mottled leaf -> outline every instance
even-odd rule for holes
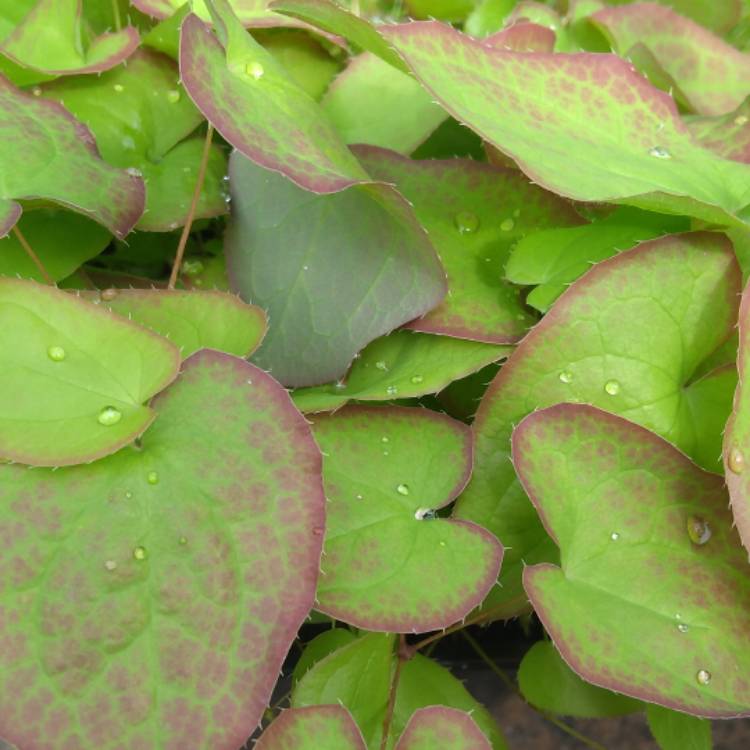
[[[553,52],[556,38],[555,32],[545,26],[529,22],[519,22],[486,38],[484,43],[495,48],[507,50],[514,50],[520,52]]]
[[[305,422],[278,383],[248,362],[206,349],[186,362],[180,379],[153,403],[159,416],[138,450],[126,450],[87,466],[30,472],[21,466],[2,467],[0,527],[5,542],[0,553],[3,642],[0,654],[0,733],[26,750],[145,748],[156,750],[181,747],[235,750],[244,743],[262,716],[285,655],[312,603],[321,550],[324,510],[319,454]]]
[[[0,351],[3,357],[0,381],[0,457],[43,467],[90,461],[118,450],[143,432],[153,420],[155,413],[142,403],[168,385],[176,375],[179,364],[179,351],[171,343],[147,330],[55,288],[0,276]]]
[[[24,237],[40,260],[50,277],[56,281],[63,279],[71,274],[86,261],[98,255],[110,242],[112,237],[106,229],[79,214],[57,209],[38,209],[24,213],[18,225]],[[45,282],[37,267],[28,256],[15,235],[10,235],[0,241],[0,274],[11,276],[16,275]]]
[[[282,173],[301,187],[319,193],[336,192],[355,184],[368,181],[368,176],[346,147],[333,126],[315,101],[292,80],[280,62],[245,31],[224,0],[213,0],[219,22],[218,39],[196,15],[189,15],[181,26],[180,69],[182,81],[191,97],[203,114],[229,143],[257,164]]]
[[[328,385],[299,389],[293,393],[294,404],[303,412],[333,411],[350,400],[365,401],[386,401],[398,398],[412,398],[440,391],[455,380],[466,376],[490,363],[507,357],[513,349],[509,346],[493,345],[441,336],[405,331],[397,331],[387,336],[376,339],[364,349],[354,361],[347,375],[339,382]]]
[[[566,664],[553,644],[547,641],[539,641],[524,655],[519,668],[517,678],[522,695],[532,705],[539,709],[556,714],[589,718],[616,716],[636,712],[644,709],[641,702],[595,686],[584,681]]]
[[[662,5],[669,6],[682,15],[692,19],[702,26],[718,32],[723,32],[727,31],[740,21],[742,5],[742,0],[659,0]],[[630,0],[615,0],[612,5],[620,4]]]
[[[645,710],[649,727],[661,750],[712,750],[711,725],[709,721],[661,707],[650,703]]]
[[[692,117],[687,120],[688,127],[695,140],[705,147],[725,158],[750,164],[750,99],[746,99],[736,110],[725,115],[714,117]]]
[[[146,210],[137,227],[149,231],[164,231],[177,228],[185,223],[195,186],[204,140],[202,136],[184,140],[204,121],[178,81],[179,73],[175,64],[165,56],[146,50],[140,50],[128,60],[128,64],[97,77],[80,77],[57,80],[41,87],[42,94],[49,99],[58,100],[93,132],[102,157],[111,164],[142,174],[146,183]],[[215,145],[211,151],[206,177],[196,212],[195,218],[212,217],[226,212],[225,189],[222,180],[226,173],[226,160],[222,151]]]
[[[434,250],[405,200],[390,186],[379,184],[356,186],[335,194],[318,196],[303,190],[284,177],[260,168],[235,151],[230,160],[232,223],[225,237],[228,270],[233,289],[268,312],[271,327],[254,360],[287,386],[314,385],[342,377],[353,358],[367,343],[433,308],[445,294],[445,276]]]
[[[324,456],[324,484],[328,500],[323,569],[318,586],[316,609],[337,619],[370,631],[417,632],[440,629],[460,620],[483,600],[498,576],[503,550],[493,536],[477,525],[437,517],[438,510],[450,503],[467,483],[473,459],[469,429],[450,418],[425,409],[398,407],[348,407],[330,416],[316,417],[313,432]],[[436,574],[430,585],[425,585],[426,571]]]
[[[526,604],[519,582],[522,564],[554,559],[555,552],[517,481],[509,456],[509,438],[513,425],[535,409],[565,401],[583,401],[617,413],[658,433],[698,460],[707,460],[706,468],[718,470],[721,447],[721,425],[728,413],[714,413],[708,425],[703,418],[707,410],[695,405],[703,396],[716,403],[715,389],[692,381],[702,362],[730,336],[737,314],[739,271],[729,243],[722,234],[692,233],[652,240],[602,262],[572,285],[512,354],[484,396],[474,424],[476,440],[475,470],[471,482],[458,502],[456,515],[490,528],[508,549],[501,577],[503,588],[496,593],[512,612]],[[732,378],[719,378],[725,390],[724,409],[728,409]]]
[[[118,237],[124,237],[140,217],[144,207],[144,185],[141,179],[109,165],[100,159],[90,131],[57,102],[46,101],[17,89],[0,76],[0,118],[4,123],[3,133],[4,147],[0,153],[0,199],[4,204],[2,228],[10,230],[13,215],[21,216],[12,199],[44,198],[66,206],[86,215],[107,227]]]
[[[450,113],[514,160],[531,179],[556,193],[582,201],[619,201],[667,213],[685,213],[716,223],[728,223],[750,203],[750,167],[721,159],[694,144],[670,97],[649,85],[626,61],[608,54],[535,54],[498,50],[437,22],[419,22],[381,27],[381,33],[398,49],[418,78]],[[575,154],[576,168],[570,169],[570,154]]]
[[[254,747],[258,750],[367,750],[362,735],[348,710],[341,705],[319,705],[303,708],[293,708],[285,710],[265,731]]]
[[[135,51],[139,43],[139,36],[135,27],[129,26],[121,30],[89,38],[90,27],[82,16],[82,0],[39,0],[8,36],[0,35],[3,39],[0,51],[19,65],[50,74],[59,75],[102,72],[119,64]]]
[[[593,15],[592,19],[609,37],[620,54],[627,56],[631,48],[637,44],[643,45],[653,56],[657,64],[672,78],[686,98],[685,104],[698,113],[708,115],[724,114],[736,108],[750,92],[750,55],[741,52],[700,25],[665,6],[648,2],[639,2],[616,7],[604,8]]]
[[[442,706],[432,706],[418,709],[410,719],[394,750],[491,750],[491,746],[487,738],[469,714],[459,710]]]
[[[745,634],[750,626],[750,586],[747,575],[747,555],[732,524],[723,478],[700,470],[682,453],[651,431],[586,404],[561,404],[529,415],[513,433],[513,460],[525,488],[561,551],[562,567],[545,564],[530,566],[524,570],[524,585],[534,607],[566,662],[583,678],[596,685],[668,707],[703,716],[727,717],[750,714],[750,682],[745,678],[750,665]]]
[[[263,337],[266,327],[266,316],[260,308],[246,304],[233,295],[216,291],[145,290],[140,289],[109,289],[90,294],[98,303],[166,337],[180,349],[182,357],[186,358],[201,348],[209,348],[246,358],[256,349]]]
[[[581,219],[566,202],[528,183],[517,171],[497,169],[471,160],[413,161],[381,149],[359,147],[354,150],[374,179],[395,183],[400,191],[413,205],[416,216],[426,229],[446,269],[449,287],[448,295],[439,307],[409,324],[412,329],[492,343],[507,343],[517,341],[535,321],[523,304],[519,290],[501,278],[512,244],[534,229],[580,223]]]

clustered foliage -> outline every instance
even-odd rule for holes
[[[458,630],[483,656],[471,627],[519,617],[538,617],[546,635],[523,656],[516,685],[524,699],[547,716],[603,717],[644,711],[661,750],[710,750],[711,720],[750,716],[750,391],[743,377],[750,352],[750,294],[741,292],[750,264],[750,7],[737,0],[663,0],[662,4],[613,0],[351,0],[193,0],[0,0],[0,737],[20,750],[235,750],[253,737],[262,750],[501,750],[507,746],[496,720],[425,647]],[[279,674],[295,641],[299,649],[288,695]],[[309,639],[309,621],[334,626]]]

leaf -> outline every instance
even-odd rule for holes
[[[62,750],[72,747],[146,747],[163,750],[174,746],[234,750],[244,743],[262,715],[286,653],[312,603],[321,550],[324,502],[320,480],[320,457],[307,426],[278,384],[257,368],[235,357],[205,350],[185,363],[181,378],[153,404],[159,415],[139,451],[123,451],[90,465],[52,471],[3,466],[3,499],[0,507],[3,633],[14,648],[0,651],[0,733],[26,750]],[[36,705],[43,700],[45,721],[26,722],[25,707]]]
[[[367,343],[433,308],[445,294],[444,272],[428,239],[405,200],[390,186],[379,184],[356,186],[335,194],[316,196],[304,191],[282,176],[258,167],[235,151],[230,159],[232,222],[224,238],[231,287],[266,310],[272,325],[254,360],[285,385],[298,386],[320,384],[343,376],[353,358]]]
[[[498,49],[511,50],[522,52],[553,52],[556,38],[554,31],[545,26],[529,22],[520,22],[489,36],[484,40],[486,44]]]
[[[526,296],[526,303],[545,313],[568,285],[580,276],[594,264],[649,239],[673,232],[689,230],[689,220],[684,217],[664,216],[625,206],[617,208],[609,215],[588,225],[542,230],[523,237],[513,248],[505,269],[506,278],[515,284],[528,285],[538,285]]]
[[[303,708],[293,708],[282,711],[280,715],[263,734],[254,746],[258,750],[366,750],[363,738],[351,715],[344,707],[337,705],[320,705]]]
[[[128,444],[150,425],[156,414],[142,402],[167,386],[176,377],[179,364],[179,351],[164,339],[60,290],[32,282],[0,277],[0,308],[3,324],[0,328],[0,351],[4,356],[0,386],[0,457],[37,466],[55,466],[87,462],[109,454]]]
[[[0,172],[3,176],[0,198],[4,204],[2,229],[10,230],[13,215],[20,216],[20,210],[12,199],[40,198],[48,199],[84,214],[110,229],[119,238],[125,237],[144,211],[144,185],[140,178],[110,166],[100,159],[91,132],[58,103],[43,100],[18,90],[0,76],[0,114],[4,121],[4,147],[0,153]]]
[[[468,713],[443,706],[432,706],[420,709],[413,714],[394,750],[491,750],[491,746],[486,737]]]
[[[314,434],[324,456],[324,484],[328,501],[323,570],[318,585],[316,609],[337,619],[371,631],[422,632],[446,627],[462,619],[484,599],[499,573],[503,550],[493,536],[477,525],[436,517],[438,510],[449,504],[465,486],[471,471],[472,452],[469,428],[445,416],[428,410],[402,407],[347,407],[331,416],[319,416],[314,422]],[[439,579],[426,584],[427,571],[440,571]]]
[[[293,669],[292,684],[295,685],[306,673],[316,663],[338,649],[358,639],[347,627],[333,627],[322,632],[305,645],[303,651]]]
[[[618,414],[656,432],[696,459],[710,459],[705,468],[719,470],[721,425],[727,414],[716,413],[709,424],[700,421],[710,406],[696,408],[695,400],[717,401],[712,384],[692,383],[701,363],[730,336],[736,319],[740,274],[729,243],[722,234],[690,233],[649,241],[596,265],[567,290],[512,354],[484,396],[475,421],[475,467],[472,480],[457,504],[456,517],[474,521],[490,529],[508,549],[504,562],[498,605],[504,600],[511,614],[526,605],[519,581],[523,561],[530,563],[554,559],[555,552],[515,477],[509,458],[509,438],[514,424],[533,410],[565,401],[583,401]],[[724,408],[728,408],[728,392],[724,392]],[[731,379],[721,381],[731,391]]]
[[[546,189],[579,201],[617,201],[665,213],[686,213],[713,223],[732,224],[734,214],[741,216],[750,199],[748,167],[719,158],[696,146],[678,115],[673,99],[653,88],[623,60],[611,55],[586,53],[538,55],[497,50],[435,21],[381,27],[381,33],[395,46],[424,85],[449,112],[517,162],[522,171]],[[570,154],[576,154],[576,169],[570,169]]]
[[[56,281],[66,278],[86,261],[98,255],[111,242],[111,235],[107,230],[92,221],[72,212],[50,208],[41,208],[24,213],[18,225],[23,235],[38,257],[49,275]],[[0,240],[0,274],[10,276],[14,275],[44,281],[37,267],[31,260],[16,237],[12,235]]]
[[[712,750],[711,725],[709,721],[670,710],[653,704],[648,704],[646,711],[649,727],[661,750]]]
[[[367,175],[349,151],[316,102],[291,79],[282,65],[244,30],[224,0],[213,0],[220,25],[220,39],[216,38],[205,24],[191,13],[181,26],[180,71],[184,87],[203,114],[229,143],[258,165],[282,173],[302,188],[319,193],[331,193],[368,180]]]
[[[146,211],[138,223],[138,228],[149,231],[170,231],[185,223],[194,191],[203,147],[204,137],[187,138],[203,121],[201,115],[186,95],[178,80],[179,73],[175,64],[165,56],[143,49],[131,56],[127,64],[100,76],[61,79],[40,87],[44,96],[59,101],[93,132],[103,158],[111,164],[143,175],[146,183]],[[226,213],[225,189],[226,159],[220,148],[214,146],[211,151],[205,181],[195,216],[204,219]]]
[[[106,33],[88,40],[89,28],[82,16],[82,5],[80,0],[38,0],[8,36],[1,35],[0,51],[18,64],[49,74],[61,75],[102,72],[116,66],[130,56],[138,48],[139,38],[137,30],[131,25],[117,32]],[[5,0],[12,3],[19,0]]]
[[[167,338],[180,349],[182,357],[186,358],[201,348],[209,348],[246,358],[256,349],[263,337],[266,327],[266,316],[260,308],[241,302],[237,297],[223,292],[208,291],[152,290],[128,289],[108,289],[102,292],[90,293],[92,297],[103,306],[146,327]]]
[[[22,213],[20,204],[0,198],[0,238],[6,237],[18,221]]]
[[[438,307],[409,325],[416,330],[493,343],[510,343],[518,340],[535,321],[523,305],[519,290],[502,280],[502,271],[513,243],[535,228],[580,223],[580,218],[567,203],[527,183],[518,172],[498,169],[469,160],[413,161],[381,149],[357,147],[355,152],[374,179],[396,184],[399,190],[413,205],[416,216],[427,232],[445,266],[448,277],[449,295]]]
[[[735,109],[750,92],[750,85],[746,82],[750,74],[750,56],[737,50],[718,36],[669,8],[655,3],[639,2],[617,7],[603,8],[590,18],[613,42],[618,52],[625,57],[634,45],[641,44],[653,55],[656,62],[676,83],[687,99],[686,104],[697,113],[708,115],[720,115]]]
[[[554,646],[549,641],[539,641],[532,646],[523,657],[518,673],[519,687],[524,698],[538,709],[560,715],[590,718],[618,716],[643,710],[643,703],[595,686],[586,682],[570,669]]]
[[[733,112],[717,117],[692,117],[687,120],[688,127],[695,140],[708,149],[722,157],[745,163],[750,163],[750,110],[750,98],[743,101]]]
[[[472,13],[468,16],[464,25],[465,32],[474,37],[479,38],[495,33],[504,27],[506,18],[514,8],[515,0],[479,0]]]
[[[432,98],[417,81],[371,53],[363,53],[351,59],[345,71],[338,76],[328,89],[321,103],[323,109],[337,128],[345,142],[351,144],[368,144],[392,149],[403,154],[411,153],[447,118],[447,114]]]
[[[669,6],[682,15],[692,19],[697,23],[716,32],[724,32],[729,30],[740,21],[742,4],[740,0],[701,0],[658,0],[663,5]]]
[[[333,411],[350,400],[365,401],[387,401],[396,398],[412,398],[440,391],[455,380],[470,374],[489,363],[507,357],[513,348],[407,331],[395,331],[388,336],[375,339],[357,357],[343,380],[335,384],[299,389],[292,394],[296,406],[303,412]]]
[[[750,713],[750,686],[744,676],[750,666],[745,635],[750,624],[750,589],[747,576],[747,556],[732,525],[723,478],[700,470],[681,452],[650,431],[588,405],[562,404],[529,415],[513,433],[513,460],[525,488],[561,551],[562,567],[545,564],[526,567],[523,584],[536,611],[567,663],[584,679],[596,685],[668,707],[702,716],[729,717]]]

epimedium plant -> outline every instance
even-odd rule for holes
[[[661,750],[710,750],[712,721],[750,716],[750,564],[750,407],[747,383],[750,250],[750,7],[738,0],[640,2],[497,0],[366,0],[339,4],[326,0],[0,0],[0,480],[0,740],[19,750],[236,750],[251,741],[264,750],[505,750],[502,724],[431,651],[454,632],[532,708],[586,745],[601,748],[562,720],[642,713]],[[518,658],[515,680],[493,662],[479,626],[520,618],[537,623],[538,639]]]

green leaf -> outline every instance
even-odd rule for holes
[[[472,13],[468,16],[464,25],[465,31],[472,36],[479,38],[487,36],[496,32],[503,28],[505,20],[512,10],[515,4],[514,0],[479,0]]]
[[[368,144],[392,149],[403,154],[409,154],[419,146],[448,116],[417,81],[371,53],[363,53],[351,59],[347,68],[330,86],[321,104],[347,144]]]
[[[109,165],[100,159],[91,132],[57,102],[50,102],[22,92],[0,77],[0,116],[4,120],[3,140],[4,146],[0,153],[0,200],[2,204],[1,236],[9,230],[21,212],[14,199],[37,198],[48,199],[84,214],[108,228],[118,237],[125,237],[144,211],[144,185],[141,179]]]
[[[517,162],[531,179],[555,193],[582,201],[617,201],[665,213],[689,214],[710,222],[728,224],[750,203],[750,167],[723,160],[694,144],[670,97],[653,88],[624,61],[612,55],[580,53],[572,55],[558,54],[541,57],[495,49],[435,21],[381,27],[381,32],[405,58],[417,77],[449,112]],[[570,154],[576,154],[576,169],[570,169]]]
[[[489,528],[507,546],[499,594],[511,613],[526,605],[519,581],[522,564],[554,559],[555,552],[517,481],[509,456],[509,439],[513,425],[533,410],[565,401],[582,401],[621,415],[658,433],[697,460],[707,460],[706,468],[718,471],[721,451],[721,425],[728,413],[715,413],[708,424],[701,421],[712,401],[728,408],[732,379],[723,375],[717,383],[692,383],[701,363],[731,335],[737,313],[739,270],[729,244],[723,234],[691,233],[650,241],[598,264],[568,289],[513,353],[484,396],[474,424],[476,443],[474,478],[458,501],[456,515]],[[724,399],[717,399],[713,385],[724,385]]]
[[[622,56],[627,56],[633,46],[642,45],[653,55],[653,59],[676,84],[686,99],[685,104],[698,113],[708,115],[721,115],[735,109],[750,92],[750,56],[739,51],[719,37],[693,21],[666,7],[653,3],[634,3],[618,7],[605,8],[592,15],[591,20],[602,29]]]
[[[144,326],[167,338],[180,349],[182,357],[186,358],[201,348],[209,348],[242,357],[248,357],[261,342],[266,328],[266,316],[260,308],[246,304],[233,295],[217,291],[192,291],[125,289],[109,289],[88,294],[103,306]]]
[[[169,342],[153,333],[60,290],[30,282],[0,277],[0,308],[3,324],[0,328],[0,350],[3,354],[0,384],[0,457],[37,466],[55,466],[87,462],[114,452],[144,432],[156,415],[143,402],[167,386],[176,377],[179,364],[179,351]]]
[[[301,25],[290,19],[269,10],[267,0],[230,0],[229,5],[244,26],[253,27],[263,27],[294,26]],[[131,0],[132,4],[141,11],[160,20],[169,18],[186,4],[186,0]],[[197,15],[202,21],[210,21],[211,17],[206,0],[191,0],[191,12]]]
[[[661,750],[712,750],[711,723],[707,720],[677,712],[651,704],[645,709],[649,727]]]
[[[98,255],[111,241],[111,235],[106,229],[81,215],[62,210],[39,208],[23,214],[17,225],[52,279],[61,280],[70,275],[86,261]],[[40,281],[44,281],[36,265],[32,262],[14,234],[0,240],[0,274],[10,276],[16,275]]]
[[[566,202],[529,184],[517,171],[503,170],[469,160],[413,161],[381,149],[360,146],[354,150],[374,179],[396,184],[401,193],[413,204],[416,216],[427,231],[445,267],[448,276],[449,294],[438,307],[409,325],[413,329],[491,343],[509,343],[518,340],[535,321],[523,305],[519,290],[504,281],[502,275],[512,244],[536,228],[580,223],[580,218]]]
[[[333,627],[321,633],[305,645],[303,652],[294,667],[292,679],[294,685],[319,661],[335,651],[358,638],[346,627]]]
[[[659,0],[660,4],[670,7],[682,15],[692,19],[700,25],[717,32],[724,32],[729,30],[740,21],[742,5],[742,0]],[[631,0],[616,0],[612,4],[617,5]]]
[[[391,186],[380,184],[356,186],[338,193],[320,196],[306,192],[281,175],[260,168],[235,151],[230,160],[232,223],[225,236],[228,270],[233,289],[269,312],[270,329],[254,360],[285,385],[300,386],[327,382],[343,376],[356,353],[372,340],[427,312],[441,300],[445,292],[444,274],[434,250],[406,201]]]
[[[187,138],[204,121],[180,85],[178,67],[165,56],[143,49],[131,56],[127,64],[98,77],[79,77],[58,80],[40,87],[44,97],[63,103],[70,112],[92,130],[103,158],[111,164],[143,175],[146,185],[146,210],[138,225],[139,229],[150,231],[172,230],[185,223],[194,191],[203,147],[204,136]],[[226,159],[222,150],[215,145],[211,151],[202,192],[195,214],[195,218],[206,218],[226,213],[226,192],[223,180],[226,173]]]
[[[530,234],[520,240],[513,249],[505,269],[506,278],[516,284],[537,286],[526,296],[526,303],[545,313],[553,303],[571,282],[578,278],[594,264],[649,239],[673,232],[689,230],[689,221],[686,217],[666,216],[652,213],[629,207],[618,207],[605,218],[583,226],[544,230]]]
[[[156,24],[143,38],[142,45],[154,49],[167,55],[177,61],[179,57],[180,28],[186,16],[191,12],[190,3],[186,1],[181,5],[177,6],[173,13]],[[138,6],[138,1],[134,0],[132,4]]]
[[[503,552],[495,538],[477,525],[437,517],[437,511],[450,503],[467,483],[471,470],[472,448],[468,428],[446,416],[426,409],[399,407],[347,407],[330,416],[320,416],[314,420],[314,434],[324,456],[324,483],[327,499],[327,531],[316,605],[317,610],[362,629],[395,632],[422,632],[446,627],[462,619],[483,600],[496,580]],[[440,577],[425,586],[425,571],[440,571]]]
[[[320,705],[303,708],[285,709],[263,734],[254,746],[258,750],[367,750],[360,731],[349,712],[344,707],[337,705]]]
[[[122,30],[89,38],[89,27],[82,15],[82,5],[80,0],[38,0],[8,36],[7,20],[0,28],[2,42],[0,51],[18,64],[49,74],[59,75],[103,72],[121,63],[135,51],[139,43],[139,35],[134,27],[128,26]],[[0,13],[8,19],[8,8],[1,8]],[[4,5],[15,4],[19,0],[5,0]],[[24,7],[28,7],[29,3],[23,2]]]
[[[553,644],[547,641],[539,641],[525,654],[518,671],[518,681],[521,692],[527,701],[538,709],[560,715],[590,718],[618,716],[643,710],[643,704],[639,701],[603,689],[587,683],[568,667]]]
[[[688,127],[695,140],[705,147],[722,157],[750,164],[750,97],[741,103],[736,110],[724,115],[716,117],[693,117],[687,118]]]
[[[345,378],[335,384],[299,389],[292,394],[296,406],[303,412],[333,411],[350,400],[365,401],[387,401],[396,398],[412,398],[440,391],[455,380],[466,376],[490,363],[508,357],[513,347],[488,344],[402,330],[374,340],[357,356]]]
[[[160,416],[145,436],[140,450],[125,450],[91,465],[31,472],[20,466],[3,466],[3,496],[0,508],[3,634],[14,647],[0,651],[0,734],[26,749],[143,747],[166,750],[175,746],[235,750],[245,742],[262,715],[291,642],[312,604],[321,550],[324,509],[319,454],[307,426],[281,387],[263,372],[241,359],[205,350],[186,361],[181,378],[153,403]],[[40,702],[47,719],[28,723],[22,708]]]
[[[524,586],[536,611],[567,663],[587,682],[637,698],[701,716],[726,717],[750,714],[750,685],[745,678],[750,663],[745,634],[750,624],[747,555],[732,524],[723,478],[700,470],[681,452],[650,431],[588,405],[562,404],[529,415],[513,433],[513,460],[527,492],[561,551],[562,567],[545,564],[530,566],[524,570]]]
[[[219,29],[219,38],[195,15],[189,15],[181,26],[180,67],[182,80],[189,94],[203,114],[227,141],[247,157],[263,167],[280,172],[303,188],[319,193],[336,192],[355,184],[368,181],[368,176],[347,148],[317,103],[292,80],[280,62],[247,34],[224,0],[213,0]]]
[[[413,714],[394,749],[397,750],[491,750],[491,746],[486,736],[468,713],[443,706],[431,706],[418,710]]]

